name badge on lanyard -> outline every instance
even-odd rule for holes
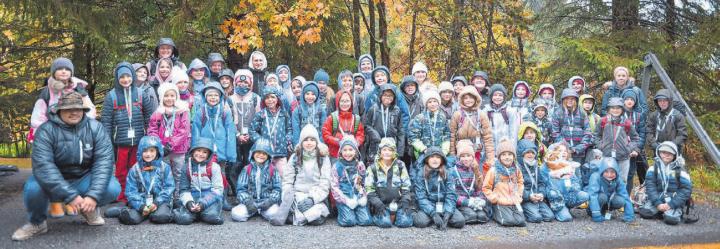
[[[128,132],[127,137],[130,138],[135,138],[135,132],[133,128],[131,126],[128,130]]]

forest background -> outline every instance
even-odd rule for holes
[[[429,68],[429,77],[436,83],[456,75],[470,76],[475,69],[489,72],[492,83],[501,83],[508,87],[518,80],[526,80],[536,87],[543,83],[551,83],[558,89],[565,88],[571,75],[581,75],[589,82],[590,90],[598,100],[602,95],[602,83],[612,80],[612,68],[622,65],[631,69],[631,76],[639,79],[646,53],[655,53],[683,96],[715,143],[720,144],[720,27],[720,0],[586,0],[576,1],[554,0],[431,0],[423,1],[401,0],[221,0],[217,1],[105,0],[69,1],[45,0],[0,0],[0,157],[28,157],[30,147],[25,142],[32,107],[49,74],[50,62],[59,55],[70,58],[75,63],[75,76],[89,81],[88,92],[98,107],[113,83],[113,67],[120,61],[147,63],[159,37],[173,37],[186,64],[196,57],[204,60],[211,51],[225,54],[226,64],[233,70],[246,67],[250,52],[261,49],[269,58],[268,71],[282,64],[290,65],[293,74],[311,78],[315,70],[323,68],[333,75],[344,69],[355,71],[359,55],[370,52],[379,64],[390,67],[393,83],[409,73],[415,61],[424,61]],[[696,172],[711,175],[711,184],[720,190],[720,178],[713,168],[711,161],[694,133],[690,135],[684,154]],[[653,74],[649,97],[662,85]]]

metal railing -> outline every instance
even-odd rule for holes
[[[648,96],[655,96],[649,93],[650,80],[652,71],[654,69],[664,87],[673,93],[673,99],[679,101],[684,107],[686,111],[686,119],[693,129],[717,167],[720,166],[720,152],[711,139],[708,134],[702,126],[695,115],[678,90],[673,82],[667,74],[665,70],[660,63],[655,54],[649,53],[644,58],[644,66],[641,77],[642,85],[642,91]]]

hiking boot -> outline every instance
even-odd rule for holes
[[[114,207],[110,207],[105,210],[104,215],[107,218],[118,218],[121,212],[125,207],[123,206],[112,206]]]
[[[233,207],[234,206],[231,206],[226,197],[223,201],[222,209],[225,211],[231,211]]]
[[[63,203],[61,202],[51,202],[49,206],[49,216],[52,218],[60,218],[65,216],[65,212],[63,209]]]
[[[81,213],[82,215],[85,219],[88,225],[93,226],[100,226],[105,224],[105,220],[101,217],[99,208],[96,208],[94,211],[86,213],[84,212]]]
[[[44,221],[40,224],[36,225],[29,223],[28,223],[24,225],[20,228],[15,231],[12,236],[12,240],[17,241],[21,241],[26,240],[36,235],[46,233],[48,230],[46,221]]]
[[[73,207],[70,205],[65,205],[65,214],[69,216],[76,216],[78,215],[78,211]]]

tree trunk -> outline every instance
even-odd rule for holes
[[[488,59],[492,50],[492,46],[494,43],[494,34],[492,28],[493,24],[494,8],[495,7],[494,2],[491,2],[489,8],[486,19],[485,23],[485,27],[487,31],[486,41],[486,45],[484,49],[484,59]]]
[[[87,42],[84,35],[75,34],[73,38],[73,46],[72,57],[74,65],[76,65],[74,75],[87,81],[88,85],[85,90],[87,91],[89,97],[94,104],[95,102],[95,94],[97,79],[96,80],[94,61],[95,63],[94,52],[95,49],[93,45]]]
[[[230,49],[229,43],[226,44],[227,54],[228,54],[226,63],[227,65],[231,70],[236,71],[239,69],[243,68],[247,60],[245,59],[243,55],[239,53],[235,50],[231,48]]]
[[[449,47],[449,54],[448,56],[445,70],[446,78],[452,78],[456,73],[460,64],[461,42],[462,30],[463,25],[460,17],[464,15],[463,6],[464,8],[464,0],[454,0],[455,8],[454,8],[457,13],[453,17],[451,27],[451,33]]]
[[[360,17],[359,15],[361,6],[360,5],[360,0],[353,0],[351,13],[352,19],[352,27],[353,43],[354,53],[355,59],[359,59],[361,53],[360,28]]]
[[[677,27],[675,23],[677,21],[676,12],[676,8],[674,0],[666,0],[665,13],[665,21],[663,29],[666,34],[666,41],[671,49],[673,57],[675,57],[677,49],[676,48],[675,43],[677,39]],[[676,64],[677,60],[670,59],[672,60],[668,60],[668,64],[666,69],[667,75],[673,75],[676,70],[677,66]]]
[[[388,41],[387,26],[387,19],[385,2],[386,1],[382,0],[377,3],[379,20],[379,24],[381,43],[381,52],[382,64],[390,68],[390,61]]]
[[[411,34],[409,48],[408,72],[408,75],[412,74],[412,67],[414,63],[415,53],[416,31],[416,25],[418,12],[417,5],[417,1],[414,5],[413,10],[412,22],[411,27]]]
[[[612,25],[613,31],[626,31],[631,30],[637,27],[638,23],[639,15],[639,0],[612,0]]]
[[[521,75],[524,79],[526,76],[526,69],[524,51],[524,45],[521,34],[519,31],[517,34],[517,41],[519,57],[519,61],[521,73]]]
[[[373,2],[375,0],[368,0],[368,4],[369,28],[368,32],[370,35],[370,45],[369,43],[370,54],[377,64],[376,48],[375,39],[377,32],[376,34],[375,19],[375,6]]]

